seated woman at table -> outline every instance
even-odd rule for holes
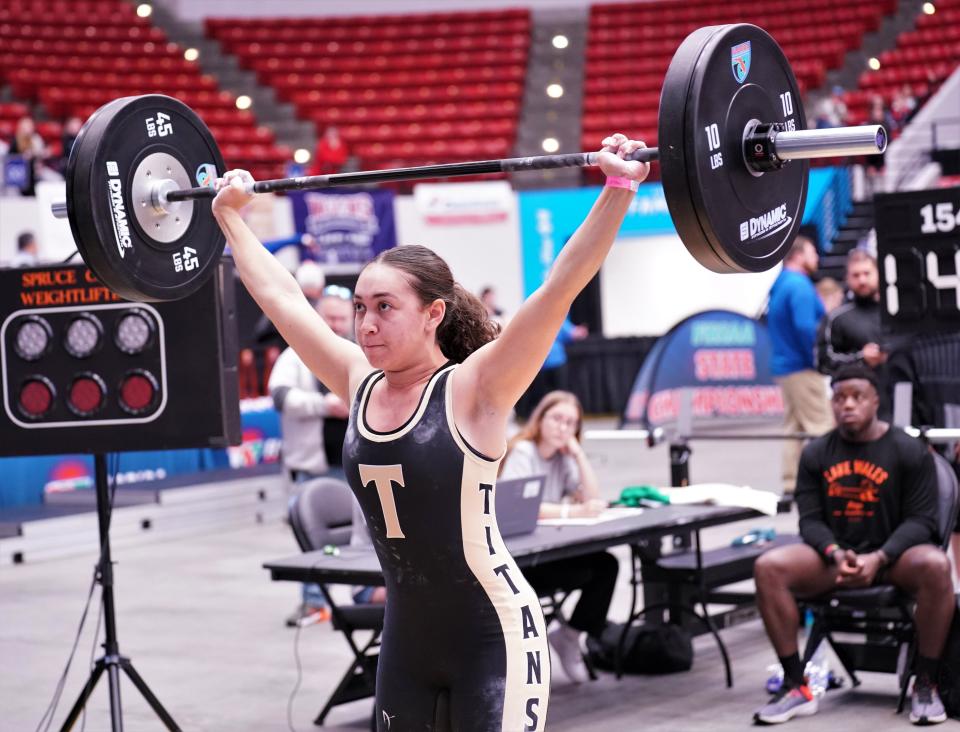
[[[607,505],[600,499],[598,481],[581,446],[582,408],[575,394],[554,390],[543,397],[523,429],[513,438],[502,466],[501,480],[545,474],[540,518],[590,517],[598,515]],[[523,569],[524,575],[535,591],[542,596],[558,590],[569,591],[580,589],[581,595],[568,623],[561,623],[547,635],[566,674],[576,684],[590,679],[579,643],[583,632],[599,639],[605,627],[619,568],[618,561],[612,554],[601,552],[546,563]]]

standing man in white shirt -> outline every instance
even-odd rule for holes
[[[293,485],[324,475],[342,476],[341,453],[348,409],[340,398],[329,392],[306,366],[292,348],[286,348],[274,364],[268,383],[269,392],[280,415],[283,463]],[[317,306],[318,312],[337,335],[352,341],[353,311],[352,294],[348,288],[332,285],[324,288]],[[329,619],[329,609],[318,585],[304,583],[301,606],[287,620],[288,626],[307,625]]]

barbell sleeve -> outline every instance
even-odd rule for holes
[[[821,158],[854,155],[870,155],[883,153],[886,149],[888,137],[885,128],[880,125],[861,126],[777,132],[774,137],[774,146],[777,157],[783,160]]]

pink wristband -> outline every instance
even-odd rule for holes
[[[606,177],[605,187],[612,187],[628,189],[635,192],[638,190],[639,185],[638,181],[623,177]]]

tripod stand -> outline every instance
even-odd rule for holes
[[[95,470],[96,496],[101,554],[97,581],[101,586],[105,628],[104,655],[97,660],[86,683],[61,728],[61,732],[70,732],[102,674],[107,673],[109,689],[112,732],[122,732],[123,728],[120,694],[120,670],[126,674],[170,732],[182,732],[178,726],[135,669],[130,659],[120,655],[116,631],[116,623],[113,590],[112,563],[109,536],[111,509],[105,454],[97,453],[94,458]]]

